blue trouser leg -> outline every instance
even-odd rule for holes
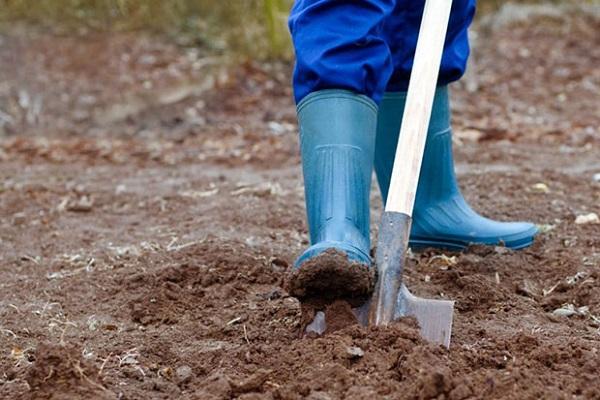
[[[390,15],[396,4],[396,0],[296,0],[291,12],[289,23],[296,54],[296,64],[294,74],[294,88],[295,98],[298,103],[310,93],[326,89],[344,89],[370,97],[377,103],[381,98],[393,71],[391,53],[383,35],[383,23]]]
[[[386,91],[407,91],[409,79],[411,73],[416,45],[424,8],[425,0],[398,0],[394,9],[389,17],[385,20],[383,30],[384,40],[389,46],[393,62],[393,72],[388,82]],[[438,85],[442,86],[457,80],[464,74],[468,58],[470,53],[468,37],[468,29],[474,17],[476,0],[454,0],[452,7],[440,69]]]
[[[296,53],[296,65],[294,75],[294,89],[296,101],[300,102],[307,94],[324,89],[344,89],[367,96],[379,103],[385,90],[406,91],[425,0],[359,0],[351,1],[329,0],[296,0],[289,19],[289,24]],[[475,7],[475,0],[454,0],[440,74],[440,84],[446,84],[460,78],[464,72],[469,52],[467,29],[472,20]]]

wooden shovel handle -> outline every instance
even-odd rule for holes
[[[407,96],[406,102],[389,190],[385,210],[389,212],[397,212],[412,216],[420,170],[439,72],[452,3],[452,0],[427,0],[425,4]]]

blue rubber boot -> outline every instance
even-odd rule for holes
[[[300,141],[305,189],[305,197],[310,240],[310,246],[299,257],[295,263],[292,275],[288,282],[288,289],[294,296],[303,297],[315,295],[322,297],[355,297],[369,294],[373,284],[373,271],[371,267],[369,230],[369,202],[377,119],[377,106],[370,98],[343,90],[322,90],[310,94],[299,103],[297,108],[300,131]]]
[[[500,222],[491,220],[481,216],[471,209],[461,194],[455,177],[452,149],[448,88],[444,86],[437,89],[423,159],[414,209],[410,243],[411,247],[430,247],[460,250],[472,244],[497,245],[503,244],[510,249],[520,249],[531,245],[537,232],[535,225],[525,222]],[[406,96],[405,92],[390,92],[385,94],[379,109],[376,144],[375,167],[379,184],[384,202],[387,196]]]

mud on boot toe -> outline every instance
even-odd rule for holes
[[[328,249],[303,262],[292,271],[286,283],[286,288],[291,295],[301,298],[317,297],[324,298],[363,298],[369,295],[373,288],[375,280],[375,270],[367,263],[357,261],[349,258],[347,254],[337,249]]]

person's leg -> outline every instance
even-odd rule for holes
[[[373,283],[373,272],[371,268],[369,230],[369,202],[377,117],[377,103],[381,98],[392,69],[391,54],[381,35],[382,22],[391,11],[394,0],[372,0],[350,1],[328,0],[297,0],[290,16],[290,26],[297,58],[294,80],[300,135],[307,216],[311,244],[297,259],[287,288],[295,296],[326,295],[367,295]]]
[[[498,222],[482,217],[470,208],[460,192],[454,171],[450,118],[450,109],[447,84],[461,77],[464,72],[469,52],[467,30],[473,16],[475,5],[475,0],[455,0],[453,7],[441,68],[422,165],[413,216],[413,224],[410,241],[413,247],[438,247],[454,249],[461,249],[472,243],[483,244],[502,244],[514,249],[526,247],[532,243],[537,230],[533,224],[522,222]],[[387,195],[406,96],[406,92],[424,1],[406,1],[395,10],[399,17],[389,19],[393,24],[386,25],[386,33],[392,49],[395,69],[379,108],[376,144],[375,169],[384,201]]]
[[[412,69],[414,56],[425,0],[398,0],[397,5],[384,25],[384,37],[389,46],[392,53],[393,67],[393,72],[386,86],[386,92],[405,92],[408,88],[409,79]],[[470,51],[468,37],[468,29],[474,17],[476,0],[454,0],[452,7],[440,69],[438,86],[444,86],[461,78],[465,71]]]
[[[390,51],[382,34],[383,23],[393,9],[396,0],[361,0],[351,1],[329,0],[296,0],[290,14],[289,25],[295,50],[296,61],[293,81],[295,98],[297,103],[310,93],[326,89],[343,89],[365,95],[378,103],[384,91],[393,69]]]

